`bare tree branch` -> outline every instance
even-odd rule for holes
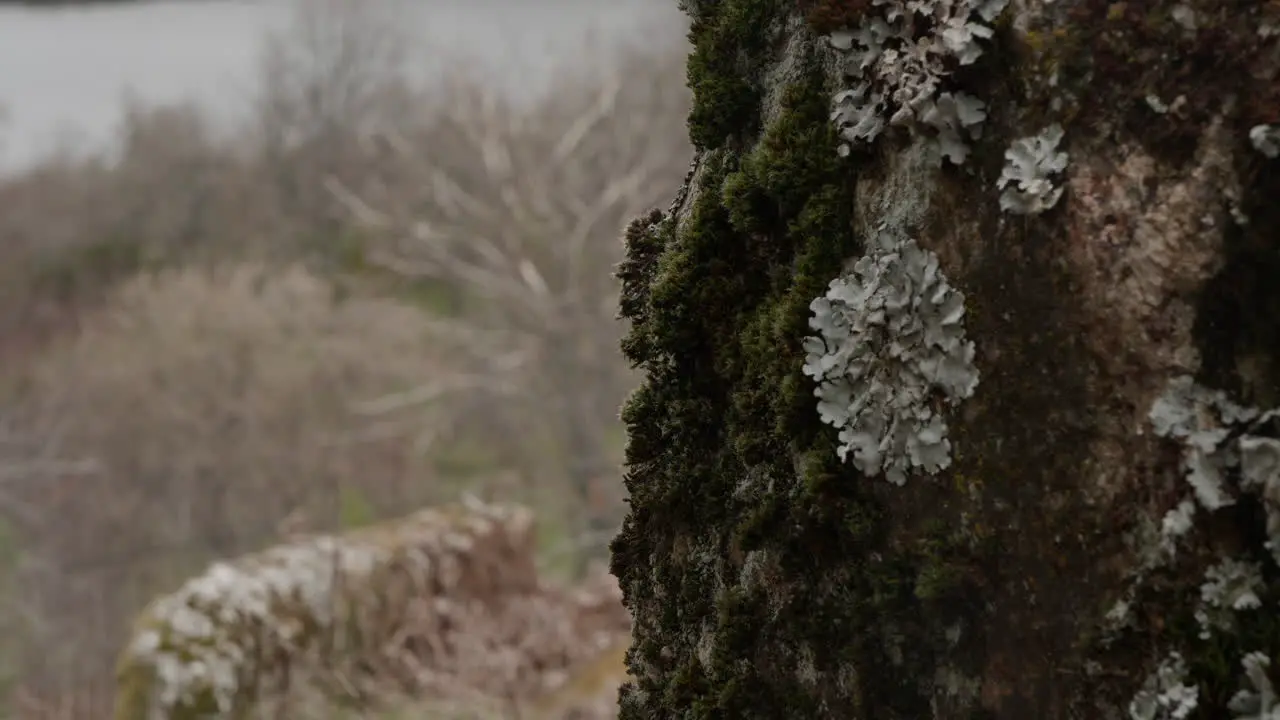
[[[421,130],[387,129],[377,141],[379,173],[358,187],[336,176],[326,177],[325,189],[376,238],[366,260],[400,276],[435,280],[461,289],[472,302],[459,319],[434,323],[435,336],[477,370],[452,378],[434,378],[419,388],[363,404],[364,413],[400,412],[417,405],[437,419],[450,398],[472,403],[475,396],[501,395],[500,404],[487,407],[514,427],[531,423],[553,434],[585,516],[602,518],[600,483],[618,485],[617,448],[609,439],[610,428],[617,428],[617,409],[632,379],[616,347],[622,329],[615,319],[616,292],[611,270],[620,257],[619,233],[630,218],[665,201],[684,177],[691,154],[683,124],[687,102],[682,80],[682,49],[673,47],[669,54],[639,53],[625,57],[617,66],[579,77],[529,109],[505,103],[478,84],[455,84],[452,96],[429,109]]]

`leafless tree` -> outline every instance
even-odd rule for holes
[[[102,465],[93,458],[68,458],[62,442],[63,424],[48,416],[34,417],[10,406],[0,407],[0,630],[8,640],[0,651],[0,689],[12,691],[17,684],[44,675],[42,671],[77,651],[75,647],[51,641],[55,634],[48,620],[71,600],[66,593],[50,592],[51,587],[66,587],[66,578],[56,556],[57,535],[62,531],[57,515],[50,512],[46,500],[57,493],[79,488],[98,477]]]
[[[281,141],[323,139],[335,133],[343,133],[371,119],[383,98],[379,90],[403,78],[406,44],[387,3],[356,0],[294,0],[294,19],[285,31],[270,36],[260,58],[261,87],[255,105],[263,130]]]
[[[259,58],[259,86],[251,101],[259,162],[274,179],[275,195],[290,214],[318,221],[292,230],[306,234],[335,228],[332,206],[313,178],[330,173],[349,179],[359,158],[358,139],[394,115],[409,93],[404,75],[407,41],[394,20],[394,2],[361,0],[293,0],[293,18],[283,31],[269,35]]]
[[[687,99],[682,80],[682,49],[673,45],[663,51],[630,52],[617,64],[564,80],[530,111],[503,102],[479,83],[456,83],[423,133],[386,133],[380,181],[355,189],[331,176],[327,187],[366,224],[383,232],[370,259],[397,273],[462,288],[468,306],[460,319],[438,319],[434,325],[439,337],[467,355],[474,371],[465,377],[437,378],[415,392],[371,403],[369,411],[385,411],[459,392],[469,397],[489,396],[495,433],[521,434],[554,444],[586,522],[580,529],[597,535],[613,527],[621,494],[618,467],[618,408],[633,379],[617,349],[616,288],[611,269],[620,258],[619,234],[627,220],[663,202],[685,175],[691,155],[684,127]]]
[[[236,555],[275,540],[283,517],[307,514],[311,531],[340,527],[342,499],[356,492],[374,518],[439,499],[433,475],[403,437],[370,437],[348,408],[357,399],[407,386],[433,359],[419,327],[420,312],[391,300],[356,296],[335,304],[330,283],[302,269],[247,264],[233,267],[173,270],[132,279],[113,290],[104,306],[85,318],[76,334],[45,349],[36,364],[9,366],[4,385],[22,386],[13,399],[13,441],[0,440],[0,528],[13,527],[14,567],[6,574],[4,537],[0,537],[0,581],[14,579],[14,588],[0,588],[0,602],[15,601],[13,613],[0,607],[0,661],[11,648],[18,654],[23,685],[42,700],[100,690],[97,702],[110,690],[110,666],[130,618],[145,601],[212,558]]]

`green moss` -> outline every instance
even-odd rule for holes
[[[667,219],[661,211],[655,210],[646,216],[635,219],[628,225],[624,237],[627,256],[619,265],[616,275],[622,286],[619,304],[621,314],[632,322],[631,330],[624,339],[621,346],[624,356],[636,364],[641,364],[652,354],[648,336],[647,309],[649,298],[649,288],[656,272],[658,259],[674,229],[674,223]]]
[[[759,125],[761,90],[754,80],[758,75],[757,69],[769,58],[769,35],[775,31],[775,22],[786,6],[781,0],[723,0],[703,3],[707,7],[694,16],[690,34],[693,49],[688,64],[688,83],[695,99],[688,122],[691,139],[698,149],[716,149],[730,139],[743,139],[752,135]]]
[[[352,529],[366,526],[375,522],[378,518],[378,514],[375,508],[363,491],[358,487],[343,484],[339,489],[338,504],[339,528],[344,529]]]
[[[647,377],[623,412],[629,432],[626,473],[633,509],[612,549],[628,604],[643,620],[630,659],[638,684],[624,693],[624,717],[931,717],[928,681],[939,666],[983,680],[999,694],[987,716],[1090,717],[1101,703],[1123,708],[1141,677],[1086,677],[1086,658],[1129,672],[1141,664],[1096,652],[1091,635],[1120,583],[1113,559],[1129,557],[1117,529],[1123,509],[1089,506],[1079,475],[1106,413],[1125,413],[1121,381],[1102,372],[1077,306],[1080,289],[1061,263],[1068,239],[1058,224],[1007,223],[975,204],[971,180],[941,176],[923,240],[945,245],[961,268],[952,277],[968,296],[970,335],[977,341],[983,384],[954,425],[955,465],[936,479],[886,491],[836,461],[834,431],[817,422],[811,382],[800,373],[810,302],[860,245],[852,230],[855,164],[836,158],[824,84],[815,65],[786,92],[778,119],[757,145],[759,89],[747,83],[768,44],[758,29],[728,21],[749,2],[711,2],[696,20],[689,79],[697,102],[689,127],[703,153],[694,202],[679,223],[667,218],[645,229],[623,312],[634,324],[624,348]],[[995,108],[1027,108],[994,113],[978,171],[988,179],[998,172],[1010,132],[1057,119],[1076,127],[1082,155],[1090,142],[1116,143],[1089,130],[1106,126],[1176,164],[1227,93],[1251,97],[1275,91],[1249,87],[1239,39],[1251,15],[1219,13],[1206,2],[1193,3],[1206,21],[1204,32],[1190,39],[1149,3],[1131,3],[1109,22],[1110,2],[1083,0],[1061,28],[1034,28],[1027,47],[1014,49],[1010,13],[1002,19],[999,46],[955,79]],[[1275,170],[1255,169],[1249,230],[1238,232],[1204,321],[1202,353],[1211,374],[1234,376],[1250,398],[1280,392],[1280,333],[1275,333],[1276,295],[1260,280],[1275,270],[1277,213],[1264,202],[1280,188]],[[1176,634],[1190,638],[1192,668],[1214,699],[1237,689],[1240,647],[1198,644],[1186,623],[1198,583],[1179,576],[1142,633],[1122,652],[1142,652]],[[1152,132],[1146,92],[1167,100],[1186,93],[1189,114]],[[1280,624],[1259,615],[1248,642],[1280,651]],[[953,624],[966,628],[965,640],[951,649],[938,640]],[[818,680],[800,676],[801,657],[811,657]],[[751,576],[743,565],[766,556],[769,568]],[[1272,363],[1244,374],[1241,357]],[[1229,69],[1233,81],[1217,84],[1203,81]],[[1051,70],[1062,79],[1057,89],[1042,83]],[[1162,64],[1150,53],[1180,51]]]
[[[940,518],[933,518],[925,529],[924,536],[917,546],[921,557],[917,566],[914,588],[914,594],[918,599],[928,602],[945,600],[964,588],[970,569],[968,564],[969,556],[966,550],[968,544],[959,531],[950,529]]]
[[[830,89],[816,56],[805,56],[799,79],[783,93],[780,116],[748,154],[728,146],[703,152],[692,203],[678,229],[672,219],[632,226],[623,271],[623,314],[633,325],[622,347],[647,378],[623,409],[629,432],[625,471],[633,508],[612,548],[628,605],[647,619],[629,657],[637,684],[624,692],[623,717],[748,718],[829,717],[856,707],[878,717],[917,717],[928,704],[908,678],[925,653],[909,653],[906,667],[893,668],[885,657],[885,622],[912,613],[915,570],[903,554],[884,552],[883,514],[870,482],[836,457],[834,430],[819,423],[812,384],[801,372],[810,303],[861,245],[853,230],[854,166],[837,155],[838,138],[828,118]],[[756,118],[717,113],[720,137],[748,135]],[[774,569],[738,583],[747,555],[768,556]],[[815,666],[807,679],[798,669],[803,655]],[[700,649],[695,627],[714,642]],[[706,59],[694,59],[690,68],[704,68]],[[723,13],[747,3],[724,3]]]

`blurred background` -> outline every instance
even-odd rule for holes
[[[674,0],[125,0],[82,4],[41,2],[0,5],[0,701],[11,717],[110,718],[113,663],[139,609],[211,563],[302,535],[356,528],[461,496],[525,504],[538,514],[538,559],[547,576],[574,583],[607,558],[607,544],[623,515],[621,402],[637,379],[619,354],[613,265],[621,258],[620,234],[628,219],[669,202],[688,169],[683,19]]]

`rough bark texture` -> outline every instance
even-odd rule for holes
[[[1150,412],[1173,379],[1188,376],[1246,406],[1268,409],[1280,402],[1280,163],[1250,142],[1250,130],[1280,122],[1280,7],[1273,2],[1022,0],[1003,8],[978,60],[943,77],[943,88],[985,101],[984,131],[961,166],[932,162],[925,133],[893,127],[841,157],[831,99],[848,84],[827,34],[864,23],[893,0],[690,0],[693,169],[672,207],[628,227],[622,313],[634,326],[623,349],[646,377],[626,406],[630,511],[612,559],[635,625],[622,718],[1173,718],[1174,695],[1156,686],[1152,713],[1130,705],[1160,661],[1180,652],[1199,702],[1188,717],[1256,717],[1226,706],[1247,683],[1241,661],[1247,652],[1280,653],[1276,561],[1267,553],[1264,502],[1253,497],[1196,517],[1172,559],[1155,562],[1162,518],[1189,493],[1180,443],[1153,432]],[[901,488],[837,458],[837,432],[818,417],[813,381],[803,373],[812,302],[888,226],[938,256],[942,273],[966,297],[964,322],[982,378],[973,396],[945,408],[952,462],[935,473],[913,472]],[[997,186],[1011,142],[1060,123],[1070,158],[1058,203],[1039,215],[1002,212]],[[1241,611],[1234,630],[1202,636],[1195,616],[1207,568],[1227,556],[1261,564],[1260,610]]]

